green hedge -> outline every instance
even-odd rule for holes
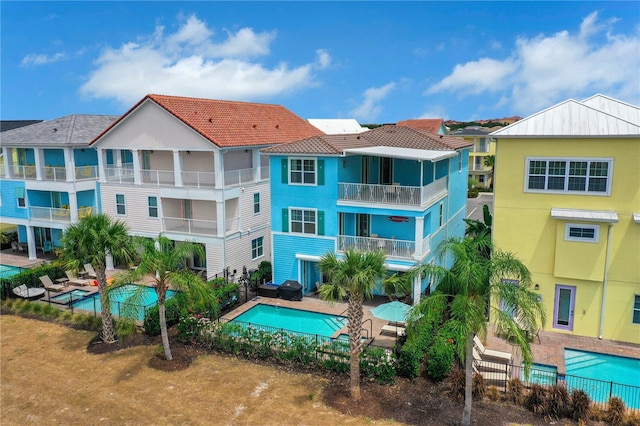
[[[25,285],[29,287],[44,287],[39,279],[40,276],[48,275],[52,281],[66,276],[64,269],[59,262],[53,262],[36,266],[32,268],[26,269],[17,274],[7,278],[0,278],[0,297],[3,301],[9,297],[13,297],[12,289],[21,285]]]

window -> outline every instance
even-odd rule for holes
[[[565,241],[592,242],[598,242],[599,234],[599,225],[591,225],[571,224],[569,223],[565,225]]]
[[[485,181],[485,176],[483,175],[478,175],[478,182],[480,183],[484,183]]]
[[[260,193],[254,193],[253,196],[253,208],[254,214],[256,214],[260,213],[261,208],[260,207]]]
[[[462,156],[462,152],[459,152],[458,155],[458,171],[461,172],[462,170],[462,161],[463,163]]]
[[[640,295],[634,295],[633,317],[633,321],[632,319],[633,324],[640,324]]]
[[[251,243],[252,245],[252,259],[256,259],[263,256],[264,252],[263,251],[263,237],[260,237],[256,239],[253,239]]]
[[[311,185],[316,185],[316,159],[290,159],[290,183],[294,184]]]
[[[23,187],[16,187],[15,190],[15,194],[17,201],[17,206],[21,208],[22,208],[26,207],[25,188]]]
[[[478,151],[481,152],[486,152],[488,151],[486,141],[488,140],[485,138],[479,138],[478,143]]]
[[[149,196],[148,199],[148,213],[149,217],[153,218],[157,218],[158,216],[158,210],[157,197],[153,196]]]
[[[309,234],[316,234],[316,211],[314,210],[291,209],[291,213],[290,217],[291,227],[290,225],[291,232]]]
[[[587,193],[608,195],[610,190],[612,159],[577,159],[573,160],[557,159],[528,158],[525,185],[525,191],[534,192],[544,191],[559,192]]]
[[[444,204],[442,203],[440,203],[439,210],[439,225],[441,228],[444,224]]]
[[[119,215],[124,215],[126,214],[125,201],[125,195],[123,194],[116,194],[116,213]]]

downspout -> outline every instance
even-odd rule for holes
[[[610,250],[612,234],[613,223],[610,223],[608,227],[607,238],[607,244],[605,258],[605,265],[603,283],[603,289],[601,311],[599,334],[598,338],[601,339],[603,338],[603,333],[605,314],[606,295],[607,291],[608,278],[609,264]]]

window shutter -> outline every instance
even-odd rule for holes
[[[320,185],[324,185],[325,181],[324,176],[324,160],[322,159],[318,159],[317,162],[317,184]]]
[[[25,187],[15,187],[15,194],[16,198],[25,198]]]
[[[289,213],[288,215],[289,211],[288,208],[283,208],[282,211],[282,232],[288,232],[289,230],[289,218],[288,220]]]
[[[325,234],[324,225],[324,211],[317,211],[317,234],[319,235],[323,235]]]
[[[288,184],[288,158],[284,158],[282,159],[281,160],[281,175],[282,183],[284,184]]]

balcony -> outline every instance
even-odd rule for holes
[[[82,180],[96,180],[98,176],[98,167],[94,165],[92,166],[75,167],[74,174],[75,172],[75,179],[79,181]]]
[[[375,184],[345,183],[339,183],[339,189],[338,200],[351,202],[373,204],[403,205],[404,206],[425,206],[431,201],[441,196],[446,195],[447,189],[445,177],[440,179],[424,186],[383,185]]]
[[[163,231],[168,232],[192,235],[218,236],[218,231],[219,221],[192,219],[172,217],[165,217],[163,220]],[[225,232],[227,233],[239,230],[239,218],[233,218],[226,221]]]
[[[42,179],[46,181],[66,181],[66,168],[63,166],[47,166],[42,169]]]
[[[134,183],[134,171],[132,166],[130,167],[127,166],[123,167],[105,167],[105,177],[106,181],[110,182],[114,182],[132,184]]]
[[[13,178],[17,179],[30,180],[37,180],[36,165],[18,165],[14,164],[12,167],[12,174]]]
[[[71,210],[67,208],[34,207],[30,207],[30,219],[53,222],[64,222],[68,223],[71,222]],[[81,218],[85,216],[90,215],[95,211],[95,207],[90,206],[86,207],[82,206],[77,211],[77,217]]]
[[[338,235],[338,251],[343,252],[351,249],[361,251],[367,251],[382,250],[387,257],[412,258],[415,252],[415,241],[393,239]]]
[[[269,177],[269,168],[265,166],[258,169],[251,168],[227,171],[223,173],[224,187],[233,187],[268,179]],[[190,188],[203,188],[210,189],[216,186],[215,172],[205,171],[182,171],[180,174],[182,181],[182,186]],[[145,185],[160,186],[168,186],[175,187],[176,185],[174,170],[152,170],[148,169],[140,171],[141,182]],[[134,184],[134,169],[130,166],[116,167],[110,166],[105,169],[105,177],[108,182],[116,182],[126,184]]]

